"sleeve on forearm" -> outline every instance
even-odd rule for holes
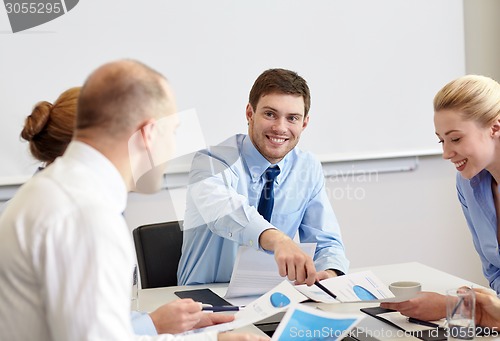
[[[187,335],[177,334],[173,335],[169,334],[160,334],[156,336],[142,336],[136,335],[134,340],[139,341],[198,341],[217,341],[218,337],[218,332],[206,332],[204,333],[200,333]]]
[[[299,230],[299,234],[301,242],[316,242],[317,244],[314,260],[317,270],[336,269],[341,271],[347,273],[349,265],[348,259],[346,258],[344,246],[339,225],[325,190],[324,183],[324,177],[322,171],[318,171],[317,187],[317,191],[309,202]]]
[[[248,199],[235,191],[234,186],[238,180],[229,168],[227,168],[215,174],[205,171],[195,171],[191,178],[187,193],[187,208],[185,218],[185,226],[196,227],[205,225],[214,233],[222,237],[235,241],[241,245],[246,245],[255,248],[259,248],[258,239],[261,233],[265,230],[272,227],[257,211],[256,209],[248,204]],[[199,173],[206,173],[202,175]],[[200,181],[193,181],[197,179]]]
[[[494,290],[496,291],[497,295],[500,294],[500,281],[498,277],[496,278],[490,283],[490,287]]]
[[[134,332],[137,335],[157,335],[157,331],[151,318],[148,313],[143,312],[131,311],[131,320]]]

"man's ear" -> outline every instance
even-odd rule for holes
[[[250,103],[248,103],[246,107],[246,114],[247,122],[249,122],[252,118],[254,114],[253,108],[252,107]]]
[[[307,115],[304,119],[303,125],[302,127],[303,131],[307,126],[309,122],[309,115]]]
[[[142,122],[139,126],[144,143],[146,147],[146,149],[151,150],[153,143],[155,135],[156,121],[153,117]]]

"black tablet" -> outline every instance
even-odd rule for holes
[[[195,290],[175,291],[175,295],[181,298],[190,298],[195,301],[200,302],[204,304],[209,304],[215,306],[222,306],[233,305],[218,295],[210,289],[193,289]]]

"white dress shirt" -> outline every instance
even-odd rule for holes
[[[149,336],[134,336],[130,319],[131,278],[134,261],[132,239],[122,215],[126,205],[127,191],[123,179],[110,161],[96,150],[80,142],[72,142],[64,155],[21,187],[0,219],[0,339],[5,340],[136,340],[164,340],[189,339],[171,335]],[[190,338],[201,340],[216,340],[216,334],[194,334]]]

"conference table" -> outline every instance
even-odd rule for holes
[[[421,283],[423,291],[431,291],[443,294],[449,289],[457,288],[464,285],[468,286],[481,287],[477,284],[452,275],[417,262],[376,266],[365,268],[356,268],[350,269],[349,273],[370,270],[381,280],[388,285],[393,282],[400,281],[416,281]],[[178,298],[174,293],[175,291],[208,288],[223,297],[227,289],[227,283],[215,283],[215,284],[184,286],[178,286],[138,290],[139,311],[151,311],[163,304]],[[370,316],[367,316],[356,326],[368,335],[380,340],[419,340],[407,334],[403,335],[394,327]],[[361,303],[326,304],[318,303],[306,303],[312,304],[323,310],[338,313],[361,313],[359,309],[379,305],[378,303],[359,302]],[[282,315],[272,317],[256,324],[260,327],[278,322]],[[261,329],[251,325],[236,331],[255,333],[262,333]],[[493,339],[493,337],[479,337],[475,339]]]

